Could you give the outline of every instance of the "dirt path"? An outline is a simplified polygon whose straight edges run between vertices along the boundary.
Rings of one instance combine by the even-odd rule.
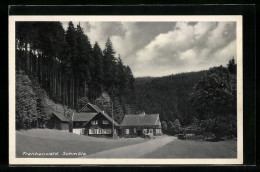
[[[93,154],[88,155],[80,158],[136,158],[140,157],[157,149],[176,139],[175,137],[165,136],[158,136],[160,137],[156,137],[156,139],[152,139],[146,142],[128,146],[104,151]]]

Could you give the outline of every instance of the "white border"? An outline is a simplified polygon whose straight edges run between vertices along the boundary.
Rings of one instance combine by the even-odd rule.
[[[55,164],[72,165],[86,164],[107,165],[130,164],[137,164],[141,165],[146,164],[154,165],[167,164],[243,164],[243,89],[242,52],[242,15],[228,15],[194,16],[119,16],[46,16],[13,16],[9,16],[9,87],[9,165],[16,165],[21,164],[36,165],[40,164],[51,165]],[[237,137],[237,158],[233,159],[96,159],[52,158],[16,158],[16,153],[15,123],[15,21],[127,21],[131,22],[142,21],[159,22],[190,21],[233,21],[237,23],[237,88]]]

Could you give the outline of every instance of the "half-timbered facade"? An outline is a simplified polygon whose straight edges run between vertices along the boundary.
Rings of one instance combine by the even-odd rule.
[[[73,119],[72,118],[73,124],[73,133],[80,134],[80,135],[85,134],[85,127],[84,127],[87,122],[88,122],[94,117],[102,110],[96,106],[90,103],[88,103],[76,112],[74,112]]]
[[[102,111],[98,113],[89,121],[89,122],[85,124],[85,134],[91,136],[102,137],[106,137],[106,136],[110,137],[113,136],[113,131],[114,133],[114,135],[118,135],[119,124],[116,122],[108,115],[103,111]]]

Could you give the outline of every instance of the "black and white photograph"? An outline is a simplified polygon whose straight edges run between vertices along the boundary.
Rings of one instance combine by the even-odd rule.
[[[11,164],[243,164],[243,117],[242,38],[242,16],[225,16],[9,16],[9,160]]]

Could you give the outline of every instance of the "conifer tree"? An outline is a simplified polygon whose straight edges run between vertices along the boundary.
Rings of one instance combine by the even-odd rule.
[[[112,43],[110,39],[111,38],[108,38],[106,44],[105,43],[105,48],[103,52],[104,57],[103,62],[103,63],[104,81],[106,89],[107,90],[108,90],[114,86],[115,70],[115,52],[113,48]]]
[[[92,53],[93,61],[93,65],[92,76],[94,76],[92,80],[96,89],[96,95],[94,96],[100,96],[104,88],[103,87],[104,81],[103,64],[103,56],[102,51],[97,42],[95,42],[93,49],[93,55]]]

